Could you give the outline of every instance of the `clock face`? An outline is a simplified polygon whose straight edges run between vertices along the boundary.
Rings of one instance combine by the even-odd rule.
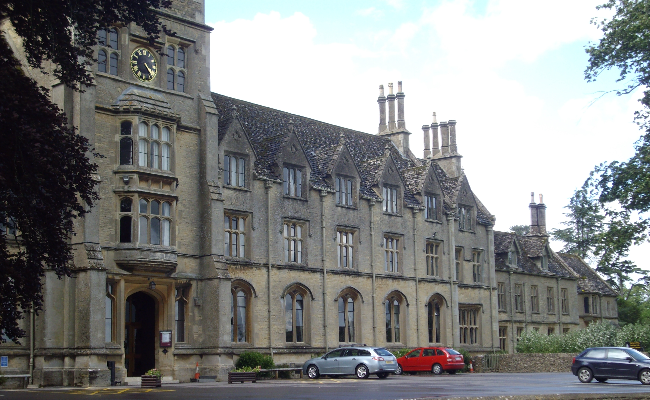
[[[138,79],[145,82],[149,82],[153,80],[157,73],[157,66],[155,57],[150,51],[144,48],[138,48],[133,51],[130,62],[133,73]]]

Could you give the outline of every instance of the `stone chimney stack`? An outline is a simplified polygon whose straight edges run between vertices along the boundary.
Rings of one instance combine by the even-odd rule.
[[[426,159],[431,158],[430,141],[430,137],[429,132],[430,126],[428,125],[423,125],[422,127],[424,135],[424,158]]]
[[[405,95],[402,90],[402,81],[398,81],[398,91],[396,95],[397,101],[397,109],[398,113],[397,118],[397,129],[406,129],[405,125],[405,121],[404,102]]]
[[[389,95],[387,96],[388,104],[388,114],[389,112],[388,129],[389,131],[393,131],[396,129],[395,114],[395,100],[396,96],[393,93],[393,83],[388,83],[389,91]]]
[[[431,156],[434,157],[438,156],[440,153],[439,134],[438,129],[439,125],[437,121],[437,119],[436,112],[433,112],[433,121],[431,125],[432,145]]]
[[[386,131],[387,127],[386,122],[386,98],[384,95],[384,86],[380,84],[379,89],[380,93],[377,101],[379,106],[379,112],[380,120],[379,124],[378,133],[382,133],[382,132]]]
[[[456,134],[456,121],[454,120],[449,120],[448,124],[449,124],[450,149],[450,154],[454,155],[458,153],[457,149]]]
[[[442,122],[440,123],[441,135],[441,147],[442,157],[446,157],[450,155],[449,148],[449,126],[447,122]]]
[[[531,202],[529,206],[531,215],[530,234],[537,235],[547,235],[545,215],[546,206],[543,202],[543,196],[541,193],[539,196],[539,204],[535,204],[534,193],[535,192],[531,192]]]

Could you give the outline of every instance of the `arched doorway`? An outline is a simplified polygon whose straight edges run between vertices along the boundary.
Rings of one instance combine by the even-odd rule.
[[[127,371],[127,376],[141,376],[150,369],[155,368],[155,300],[144,292],[138,292],[131,295],[126,299],[125,322],[125,342],[124,346],[125,356],[125,368]]]

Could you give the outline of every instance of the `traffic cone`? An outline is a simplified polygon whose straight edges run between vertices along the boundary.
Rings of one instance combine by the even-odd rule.
[[[473,366],[473,362],[470,362],[470,368],[469,372],[472,373],[474,372]]]
[[[199,370],[199,364],[200,363],[196,362],[196,370],[195,375],[195,379],[198,383],[200,377]]]

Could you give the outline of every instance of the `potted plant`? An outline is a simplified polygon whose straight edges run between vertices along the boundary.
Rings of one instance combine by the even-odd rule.
[[[155,369],[151,369],[141,376],[141,387],[144,388],[161,387],[161,383],[162,373],[160,370],[153,368]]]
[[[255,383],[256,381],[257,373],[261,371],[261,367],[259,366],[253,368],[249,367],[243,367],[230,372],[228,372],[228,383],[239,382],[243,383],[246,382],[250,382]]]

